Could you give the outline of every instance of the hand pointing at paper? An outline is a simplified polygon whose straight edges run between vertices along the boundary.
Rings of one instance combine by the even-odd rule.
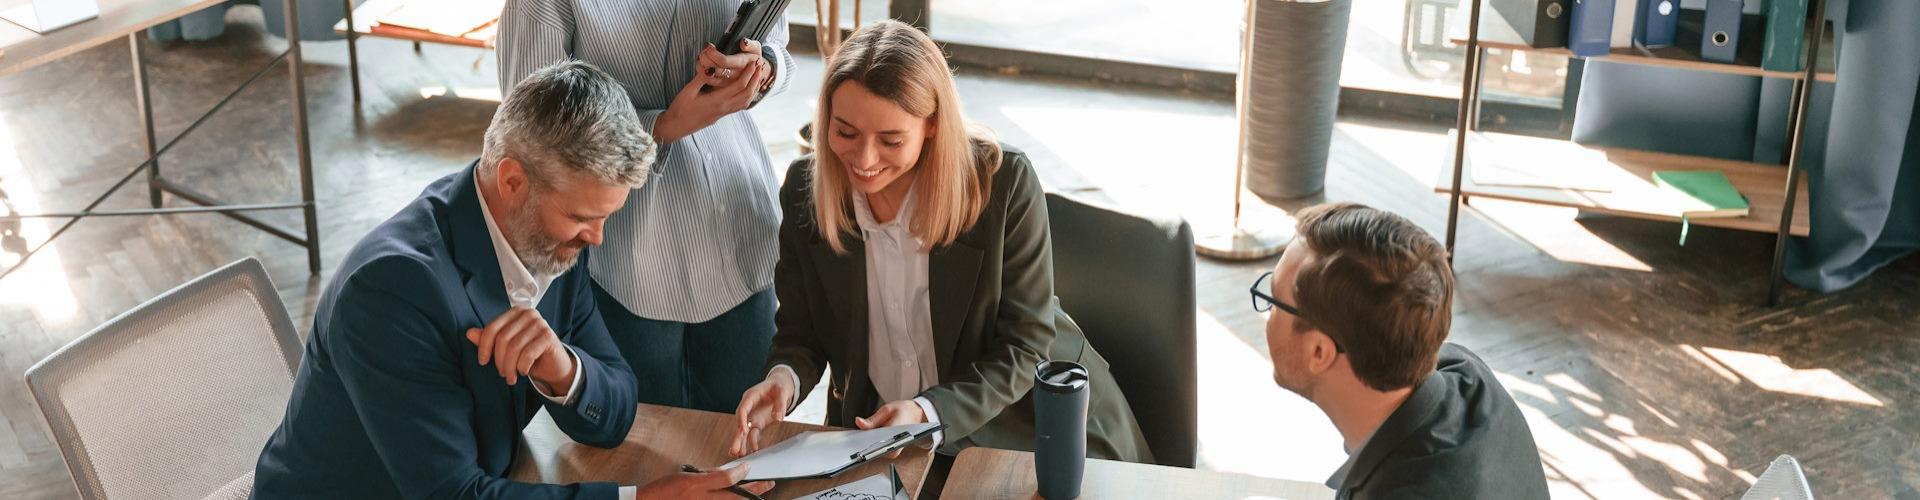
[[[758,451],[760,447],[760,432],[768,426],[781,421],[793,404],[796,391],[791,376],[775,371],[760,383],[748,389],[743,395],[735,413],[738,419],[735,439],[729,451],[735,458]]]

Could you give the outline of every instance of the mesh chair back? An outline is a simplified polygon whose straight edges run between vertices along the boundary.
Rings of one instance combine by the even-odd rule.
[[[1787,455],[1781,455],[1776,458],[1748,492],[1741,499],[1746,500],[1813,500],[1813,496],[1808,482],[1800,466],[1794,457]]]
[[[1151,217],[1100,206],[1052,192],[1047,197],[1055,267],[1055,288],[1063,309],[1082,327],[1090,344],[1110,362],[1115,380],[1127,398],[1158,464],[1192,468],[1197,464],[1197,397],[1196,318],[1194,240],[1191,226],[1177,217]]]
[[[201,498],[252,472],[258,454],[284,414],[300,354],[299,338],[282,302],[259,260],[247,257],[165,293],[105,323],[52,354],[27,371],[25,379],[52,432],[83,499],[122,498],[158,499]]]

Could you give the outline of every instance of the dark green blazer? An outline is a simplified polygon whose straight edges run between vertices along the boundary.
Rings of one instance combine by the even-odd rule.
[[[932,249],[929,256],[929,304],[940,383],[920,394],[931,402],[945,427],[946,451],[969,445],[1031,451],[1034,441],[1034,412],[1029,394],[1036,365],[1044,360],[1074,360],[1089,368],[1092,378],[1088,428],[1088,453],[1091,457],[1151,463],[1151,455],[1127,402],[1114,382],[1108,364],[1087,342],[1081,331],[1059,307],[1054,290],[1048,218],[1042,188],[1025,154],[1006,147],[1001,167],[991,179],[991,199],[974,225],[951,244]],[[817,232],[811,193],[812,156],[794,161],[781,192],[783,214],[774,287],[779,300],[770,366],[789,364],[800,377],[799,394],[808,393],[831,364],[828,424],[851,428],[853,418],[868,416],[883,404],[869,378],[866,260],[863,243],[857,235],[847,237],[847,253],[837,255]]]

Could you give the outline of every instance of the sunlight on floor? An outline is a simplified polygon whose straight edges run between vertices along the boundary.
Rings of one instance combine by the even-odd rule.
[[[1877,407],[1886,406],[1882,401],[1828,369],[1822,368],[1803,369],[1789,366],[1777,356],[1710,347],[1699,347],[1703,352],[1715,362],[1765,390]]]
[[[1542,455],[1543,466],[1548,470],[1550,494],[1556,498],[1644,498],[1666,496],[1661,493],[1647,489],[1622,462],[1622,458],[1633,459],[1641,455],[1623,443],[1607,438],[1596,439],[1589,430],[1577,432],[1555,420],[1555,415],[1549,414],[1554,408],[1541,408],[1522,398],[1520,406]],[[1498,374],[1499,381],[1512,393],[1531,395],[1540,400],[1557,403],[1561,399],[1553,397],[1554,389],[1514,376]],[[1610,441],[1616,446],[1602,446]]]
[[[77,302],[64,271],[57,245],[48,245],[23,267],[0,281],[0,305],[23,305],[31,307],[44,324],[56,324],[73,318],[77,311]],[[0,208],[7,213],[28,213],[43,210],[37,192],[20,159],[10,131],[5,128],[4,121],[0,121],[0,192],[4,193],[4,203]],[[59,219],[20,219],[19,231],[26,243],[24,248],[12,248],[0,253],[0,269],[17,265],[22,253],[47,240],[49,221],[64,221]]]
[[[502,100],[499,89],[494,87],[465,87],[451,88],[444,86],[427,86],[419,88],[419,94],[424,100],[444,96],[450,96],[456,98],[498,103]]]
[[[1218,219],[1230,219],[1237,124],[1233,114],[1197,114],[1147,110],[1112,109],[1060,106],[1007,106],[999,110],[1019,127],[1035,137],[1046,137],[1046,147],[1060,156],[1070,168],[1107,193],[1117,204],[1138,209],[1182,214],[1195,224]]]
[[[1338,430],[1312,403],[1274,384],[1266,355],[1242,341],[1215,318],[1201,310],[1198,320],[1199,391],[1200,466],[1205,468],[1320,483],[1347,459]]]
[[[1649,265],[1588,230],[1574,219],[1580,212],[1575,209],[1535,204],[1475,198],[1471,210],[1483,216],[1501,229],[1554,258],[1563,262],[1642,272],[1654,271]]]

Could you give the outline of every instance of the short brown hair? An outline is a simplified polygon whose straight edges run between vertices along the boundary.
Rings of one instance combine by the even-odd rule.
[[[1300,312],[1296,330],[1318,329],[1338,342],[1348,355],[1353,371],[1363,383],[1376,390],[1385,391],[1414,386],[1435,368],[1438,350],[1449,334],[1453,278],[1445,249],[1430,234],[1409,220],[1394,214],[1355,203],[1332,203],[1311,207],[1298,213],[1298,235],[1316,256],[1301,266],[1294,283],[1296,304]]]

